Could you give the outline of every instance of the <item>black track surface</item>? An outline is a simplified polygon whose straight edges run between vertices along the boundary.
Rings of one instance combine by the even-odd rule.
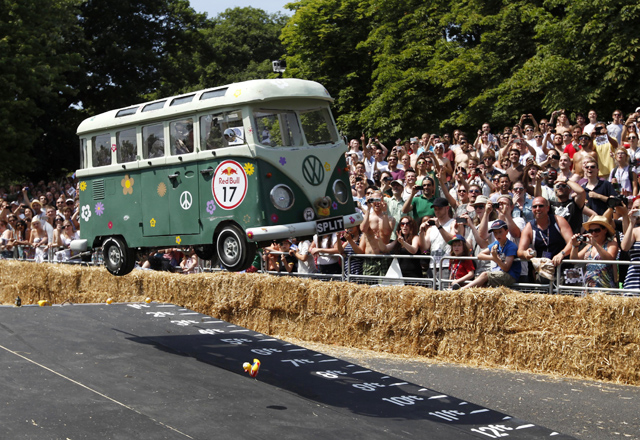
[[[48,307],[0,307],[0,439],[248,439],[384,439],[409,438],[458,440],[499,438],[512,439],[572,438],[461,399],[258,333],[177,306],[153,304],[71,305]],[[256,380],[245,373],[241,365],[257,358],[262,363]]]

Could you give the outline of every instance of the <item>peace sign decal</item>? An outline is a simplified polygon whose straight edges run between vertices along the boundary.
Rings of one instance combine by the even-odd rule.
[[[180,199],[180,206],[181,206],[183,210],[189,210],[192,205],[193,201],[191,193],[189,191],[185,191],[181,194]]]

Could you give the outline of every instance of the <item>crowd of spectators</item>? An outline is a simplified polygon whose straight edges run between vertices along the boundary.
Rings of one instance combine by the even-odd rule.
[[[65,178],[60,181],[29,183],[22,185],[12,185],[7,188],[0,187],[0,257],[5,258],[34,259],[38,261],[50,260],[65,261],[71,257],[70,242],[79,236],[79,205],[76,188],[76,183],[73,178]]]
[[[527,282],[548,283],[550,265],[556,268],[564,259],[601,260],[580,266],[565,265],[565,283],[605,288],[640,289],[640,266],[617,266],[601,262],[608,260],[640,261],[640,200],[638,196],[640,161],[638,144],[640,107],[625,117],[621,110],[614,111],[605,123],[594,110],[576,115],[573,122],[562,109],[539,121],[531,114],[523,114],[516,124],[494,131],[488,122],[471,135],[457,129],[450,133],[428,134],[398,140],[389,148],[376,138],[351,139],[346,153],[353,199],[365,218],[359,227],[306,240],[286,239],[263,249],[264,268],[284,272],[384,276],[395,262],[403,278],[433,278],[436,264],[442,263],[442,276],[451,281],[454,289],[486,285],[493,286]],[[68,245],[80,231],[76,180],[69,178],[58,181],[0,188],[0,257],[63,261],[72,255]],[[167,268],[189,274],[200,264],[192,249],[167,249],[142,257],[140,268]],[[347,258],[364,254],[383,256],[371,258]],[[430,254],[430,260],[409,257]],[[250,271],[261,265],[258,258]],[[477,257],[472,261],[459,257]]]
[[[601,119],[593,109],[585,116],[579,112],[571,122],[565,110],[554,111],[549,118],[536,120],[532,114],[523,114],[516,124],[494,131],[488,122],[476,132],[428,133],[395,142],[393,146],[386,146],[376,138],[351,139],[347,153],[353,199],[365,218],[359,227],[307,241],[302,246],[292,239],[267,247],[265,261],[267,269],[295,272],[335,274],[343,270],[333,255],[342,254],[351,266],[343,269],[353,275],[385,276],[394,256],[431,255],[436,265],[444,255],[442,276],[451,280],[453,289],[486,285],[509,286],[515,283],[549,283],[557,266],[564,260],[602,260],[578,265],[563,264],[565,283],[615,289],[623,282],[625,289],[640,288],[640,266],[617,266],[601,262],[608,260],[640,261],[640,199],[638,195],[640,160],[638,144],[640,107],[625,117],[620,109]],[[402,276],[411,278],[432,277],[434,269],[422,259],[398,258]],[[390,255],[386,258],[346,258],[358,254]],[[475,255],[475,260],[455,258]]]

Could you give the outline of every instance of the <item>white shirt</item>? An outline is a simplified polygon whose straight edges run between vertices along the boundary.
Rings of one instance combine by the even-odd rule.
[[[427,232],[427,236],[430,242],[430,252],[433,257],[434,264],[439,264],[440,258],[445,255],[451,255],[451,246],[446,243],[437,227],[431,227]],[[455,223],[455,218],[451,218],[447,223],[441,226],[450,233],[454,233],[453,226]],[[443,263],[443,267],[449,268],[449,260],[445,259]]]
[[[310,240],[306,240],[298,244],[298,252],[301,256],[305,257],[305,261],[298,260],[298,273],[303,273],[307,274],[312,273],[317,273],[318,271],[315,265],[314,258],[309,252],[309,248],[311,244]]]

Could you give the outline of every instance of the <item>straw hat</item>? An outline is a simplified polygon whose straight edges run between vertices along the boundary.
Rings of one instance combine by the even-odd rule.
[[[615,231],[614,227],[610,224],[605,216],[593,215],[587,222],[583,223],[583,228],[588,231],[592,225],[596,224],[604,227],[608,230],[610,235],[615,235]]]

